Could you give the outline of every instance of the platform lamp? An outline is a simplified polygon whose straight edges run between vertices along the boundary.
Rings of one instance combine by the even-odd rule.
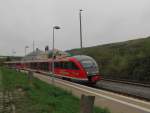
[[[54,55],[55,57],[54,52],[54,48],[55,44],[54,46],[55,42],[55,29],[60,29],[60,27],[58,26],[53,26],[53,41],[52,54],[52,75],[53,73],[52,78],[52,82],[54,82],[54,73],[55,75],[54,70]]]
[[[25,55],[26,57],[27,48],[29,48],[29,46],[25,46]]]
[[[14,57],[16,53],[16,51],[14,50],[12,50],[12,57]]]
[[[82,41],[82,18],[81,14],[83,10],[81,8],[79,11],[79,15],[80,27],[80,44],[81,50],[83,48]]]

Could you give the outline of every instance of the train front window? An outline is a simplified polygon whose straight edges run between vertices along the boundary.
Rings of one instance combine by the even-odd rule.
[[[90,60],[84,60],[80,62],[82,63],[80,64],[82,64],[84,68],[88,68],[95,67],[95,64]]]
[[[85,60],[82,60],[81,63],[85,70],[87,71],[88,75],[96,75],[94,74],[98,73],[98,66],[94,60],[90,60],[89,59]]]

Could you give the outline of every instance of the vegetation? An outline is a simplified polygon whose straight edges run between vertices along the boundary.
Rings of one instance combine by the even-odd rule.
[[[16,107],[16,113],[79,113],[79,99],[75,97],[70,93],[63,90],[57,87],[55,87],[39,80],[35,78],[32,78],[32,81],[28,79],[27,75],[23,73],[8,69],[4,68],[2,68],[0,69],[2,77],[3,88],[5,91],[18,92],[21,99],[21,101],[15,101],[14,103]],[[106,109],[94,108],[94,113],[111,113]]]
[[[83,48],[82,50],[78,49],[74,49],[69,51],[68,52],[76,54],[83,54],[91,56],[97,61],[101,75],[106,78],[121,79],[125,79],[134,81],[145,82],[150,82],[150,37],[149,37],[142,39],[132,40],[124,42],[109,44],[98,46]]]

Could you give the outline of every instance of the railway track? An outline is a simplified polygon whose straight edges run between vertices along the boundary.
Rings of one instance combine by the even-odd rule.
[[[135,98],[141,99],[143,100],[150,101],[150,87],[147,85],[134,83],[121,81],[104,79],[102,80],[96,84],[95,88],[103,89],[109,91],[117,93],[123,95],[129,96]]]
[[[150,83],[143,83],[131,81],[123,80],[118,80],[112,79],[102,78],[102,80],[107,81],[109,81],[119,83],[129,84],[133,85],[146,87],[150,87]]]

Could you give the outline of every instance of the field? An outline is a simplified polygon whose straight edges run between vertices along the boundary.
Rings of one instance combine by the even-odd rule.
[[[76,49],[67,51],[73,54],[83,54],[91,56],[97,61],[101,75],[106,78],[120,79],[124,79],[133,81],[142,82],[150,82],[150,37],[149,37],[141,39],[133,40],[132,40],[124,42],[115,43],[103,45],[90,47],[83,48],[82,50],[80,49]]]
[[[78,98],[74,97],[71,93],[65,91],[57,87],[55,87],[51,85],[49,85],[33,77],[32,80],[29,80],[26,74],[2,67],[1,69],[0,67],[0,91],[5,93],[6,92],[11,92],[12,96],[14,97],[12,101],[10,103],[12,103],[14,104],[16,109],[15,108],[16,113],[79,113],[80,106],[80,102]],[[95,106],[93,113],[111,113],[106,109],[96,108]],[[6,104],[8,104],[9,107],[9,103]]]

